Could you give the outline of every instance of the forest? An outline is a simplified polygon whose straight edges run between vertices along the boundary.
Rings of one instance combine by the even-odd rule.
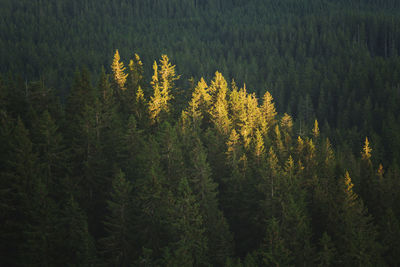
[[[170,0],[85,0],[77,1],[57,0],[0,0],[0,266],[355,266],[400,266],[400,2],[393,0]]]

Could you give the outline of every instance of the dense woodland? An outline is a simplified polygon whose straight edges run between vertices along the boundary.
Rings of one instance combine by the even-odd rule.
[[[0,266],[15,266],[400,266],[400,1],[376,0],[172,0],[168,1],[88,0],[75,1],[23,0],[0,0]]]

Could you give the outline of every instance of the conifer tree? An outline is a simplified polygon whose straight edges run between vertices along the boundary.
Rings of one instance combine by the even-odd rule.
[[[186,170],[184,164],[184,160],[181,145],[176,126],[171,126],[171,124],[167,122],[163,122],[160,126],[159,136],[160,152],[161,156],[160,161],[165,172],[168,183],[171,190],[175,190],[177,188],[181,178],[186,177]]]
[[[275,266],[289,266],[292,262],[293,256],[290,250],[286,246],[285,241],[282,235],[282,230],[279,224],[279,221],[275,218],[271,218],[267,223],[266,236],[262,247],[260,252],[262,259],[263,265],[270,266],[268,265]]]
[[[174,97],[172,90],[175,88],[175,81],[179,79],[175,72],[175,65],[172,65],[166,55],[162,55],[159,67],[155,61],[153,67],[154,72],[151,84],[153,88],[154,92],[150,99],[149,106],[150,117],[153,123],[160,121],[160,116],[168,116],[171,111],[171,104],[170,102]]]
[[[58,127],[53,119],[46,110],[41,117],[38,127],[40,136],[37,142],[39,157],[42,164],[43,172],[43,181],[50,195],[54,197],[60,196],[60,188],[61,180],[65,178],[69,170],[69,167],[67,163],[67,151],[64,145],[64,141]]]
[[[227,152],[226,152],[228,160],[229,160],[228,165],[229,166],[231,166],[233,168],[237,168],[240,157],[240,146],[239,148],[240,137],[238,133],[233,128],[227,142]]]
[[[132,203],[132,192],[133,188],[131,183],[125,178],[125,174],[120,170],[114,177],[112,184],[112,189],[109,200],[107,202],[108,215],[105,220],[104,223],[106,229],[107,235],[101,240],[104,254],[104,260],[111,265],[128,266],[132,263],[133,250],[132,252],[133,245],[132,234],[133,221],[132,214],[133,216]]]
[[[324,232],[320,240],[320,250],[318,254],[317,260],[318,266],[334,266],[336,256],[336,250],[329,235],[325,232]]]
[[[370,147],[370,143],[369,142],[368,137],[366,137],[362,152],[361,151],[362,159],[365,160],[369,160],[371,158],[371,154],[372,150]]]
[[[115,82],[121,90],[126,90],[125,84],[128,76],[129,75],[124,73],[125,69],[123,62],[120,62],[120,56],[118,50],[119,49],[117,49],[114,55],[113,64],[112,62],[111,68],[113,73],[113,77]]]
[[[233,81],[232,85],[232,89],[229,95],[229,105],[230,117],[232,121],[233,128],[239,129],[239,126],[241,118],[243,118],[243,112],[245,111],[244,106],[245,103],[242,101],[241,96],[239,92],[239,90],[235,82]]]
[[[274,103],[273,104],[273,99],[271,95],[268,91],[266,91],[263,97],[263,103],[261,107],[261,109],[263,117],[263,121],[262,123],[264,124],[263,129],[264,133],[267,133],[269,129],[273,129],[271,128],[276,124],[275,117],[277,114]]]
[[[254,151],[256,159],[257,164],[258,166],[263,159],[263,158],[265,151],[264,141],[262,135],[261,131],[258,129],[256,130],[255,139],[255,144]]]
[[[270,168],[269,175],[269,180],[270,186],[271,198],[274,198],[275,189],[276,185],[276,181],[278,174],[280,171],[280,169],[278,159],[272,147],[270,147],[270,149],[268,153],[268,157],[267,159],[269,170]]]
[[[289,134],[291,134],[292,133],[293,121],[291,116],[286,113],[285,113],[283,117],[281,119],[280,126],[282,130]]]
[[[232,237],[226,220],[223,214],[219,208],[218,197],[217,199],[218,186],[212,179],[210,166],[207,162],[207,156],[203,146],[199,138],[195,138],[193,148],[190,154],[190,165],[192,170],[189,181],[194,194],[199,204],[200,213],[203,219],[205,227],[205,232],[208,242],[208,249],[207,254],[210,258],[213,264],[223,264],[228,256],[232,255]]]
[[[123,93],[123,107],[122,112],[126,115],[126,119],[130,114],[134,114],[140,121],[143,116],[145,99],[144,98],[144,93],[142,88],[144,87],[143,78],[144,73],[143,68],[143,64],[138,54],[134,53],[134,58],[130,60],[127,80],[126,85],[126,89]]]
[[[314,125],[314,127],[312,131],[314,138],[317,139],[320,133],[319,132],[318,122],[315,118]]]
[[[293,125],[293,121],[291,116],[286,113],[285,113],[280,122],[280,128],[283,134],[283,139],[284,147],[287,152],[291,152],[290,151],[292,147],[292,141]]]
[[[154,92],[153,91],[153,96],[150,97],[149,107],[150,117],[151,118],[153,123],[157,122],[159,119],[160,114],[163,109],[166,109],[163,105],[163,101],[160,89],[159,81],[158,66],[156,62],[156,60],[153,65],[153,69],[154,73],[152,77],[152,81],[151,84],[153,88]]]
[[[212,103],[210,110],[211,119],[219,133],[226,135],[230,132],[230,120],[228,116],[228,112],[227,93],[228,89],[226,81],[222,74],[217,71],[213,80],[209,88],[211,94],[213,98]]]
[[[162,258],[162,249],[167,246],[171,236],[170,223],[171,225],[172,193],[169,189],[166,178],[160,164],[160,157],[159,146],[154,137],[150,136],[143,144],[140,151],[137,152],[137,161],[136,178],[133,183],[134,187],[133,191],[135,192],[133,201],[135,210],[135,218],[134,227],[137,237],[138,248],[142,249],[143,247],[152,252],[152,259],[154,260]]]
[[[348,171],[341,181],[342,185],[341,185],[343,197],[340,209],[341,231],[337,233],[340,234],[339,239],[336,244],[341,256],[342,261],[355,265],[364,266],[378,265],[382,263],[381,252],[381,247],[377,241],[378,233],[375,226],[373,225],[371,216],[368,214],[363,202],[353,190],[353,184]]]
[[[187,113],[192,120],[193,122],[194,127],[199,127],[201,124],[202,119],[203,121],[203,117],[207,115],[211,102],[211,97],[208,91],[208,86],[204,79],[202,77],[193,91],[191,101],[189,102],[189,106],[187,110]]]
[[[359,183],[356,185],[360,187],[359,193],[372,215],[376,216],[380,216],[379,199],[379,191],[380,187],[379,185],[379,181],[376,176],[373,168],[371,159],[372,155],[372,150],[370,146],[370,143],[367,137],[366,137],[363,148],[361,152],[361,163]]]
[[[135,53],[134,57],[135,58],[130,60],[129,67],[129,79],[128,86],[134,95],[136,91],[137,91],[139,87],[143,86],[142,80],[143,80],[144,71],[143,68],[143,64],[139,55]]]
[[[176,200],[174,204],[174,220],[173,225],[175,235],[178,239],[170,245],[169,250],[172,246],[172,255],[166,253],[164,260],[166,266],[204,266],[208,265],[208,260],[206,256],[207,250],[207,239],[205,236],[204,222],[199,210],[199,205],[192,193],[186,178],[183,178],[179,184]]]
[[[64,264],[69,265],[92,266],[96,261],[96,252],[93,239],[89,232],[86,215],[75,200],[73,196],[71,196],[65,200],[63,209],[61,211],[60,219],[57,224],[57,229],[58,229],[56,245],[58,251],[65,251],[62,255],[57,258],[58,264],[56,265],[62,265]]]
[[[33,150],[33,146],[29,136],[29,132],[19,117],[12,131],[12,136],[8,158],[4,165],[5,169],[2,174],[1,197],[7,197],[3,199],[1,207],[1,216],[5,220],[1,222],[0,231],[2,242],[2,246],[8,254],[5,261],[11,265],[23,265],[29,263],[29,251],[26,251],[26,241],[30,239],[29,233],[30,227],[34,222],[34,202],[39,185],[40,179],[40,167],[37,154]]]

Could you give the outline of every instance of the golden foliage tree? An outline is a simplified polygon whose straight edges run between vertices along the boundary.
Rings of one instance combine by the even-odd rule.
[[[370,147],[370,144],[367,136],[364,143],[364,145],[363,149],[361,153],[363,161],[364,160],[369,160],[371,158],[371,154],[372,150]]]
[[[150,117],[153,123],[159,121],[162,113],[166,114],[166,115],[170,113],[170,101],[173,97],[171,90],[175,87],[174,81],[179,79],[175,72],[175,65],[172,65],[166,55],[163,55],[158,66],[155,60],[153,67],[154,75],[153,73],[151,84],[153,88],[154,92],[150,99],[149,104],[149,109]]]
[[[353,191],[354,184],[353,184],[349,174],[347,170],[344,177],[344,184],[345,196],[346,196],[345,200],[348,206],[353,206],[358,197]]]
[[[315,119],[314,123],[314,127],[312,131],[313,132],[313,136],[316,138],[318,138],[318,137],[320,133],[317,119]]]
[[[192,120],[195,125],[199,124],[208,110],[210,106],[211,102],[211,96],[208,91],[208,86],[204,79],[202,77],[193,91],[191,100],[189,103],[189,108],[188,106],[187,113],[188,115]]]
[[[228,89],[226,80],[225,79],[220,72],[216,71],[214,80],[211,83],[210,92],[214,99],[213,103],[210,109],[210,113],[211,119],[219,132],[225,135],[229,134],[230,128],[230,120],[228,116],[228,103],[226,97]]]
[[[274,103],[273,102],[273,98],[269,92],[267,90],[263,97],[263,103],[261,108],[264,121],[264,130],[267,132],[276,122],[275,118],[277,114]]]
[[[113,74],[114,80],[121,90],[126,90],[125,85],[127,78],[128,74],[126,74],[124,73],[125,69],[123,62],[120,62],[120,56],[118,50],[119,49],[117,49],[114,55],[114,57],[113,62],[111,66]]]

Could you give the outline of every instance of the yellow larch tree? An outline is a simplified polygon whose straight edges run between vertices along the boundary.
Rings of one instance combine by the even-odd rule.
[[[125,90],[125,84],[128,76],[129,75],[124,73],[125,69],[123,62],[120,62],[120,57],[118,49],[117,49],[114,55],[114,57],[113,62],[111,66],[113,74],[114,80],[121,90]]]
[[[318,138],[320,133],[317,119],[315,119],[314,123],[314,127],[312,131],[314,138]]]
[[[189,103],[189,107],[188,107],[186,112],[188,116],[192,119],[192,122],[196,125],[198,125],[201,121],[208,110],[211,104],[211,96],[208,91],[208,86],[204,79],[202,78],[201,78],[194,90],[192,94],[192,97]]]
[[[273,98],[270,93],[267,90],[263,97],[263,103],[261,107],[263,121],[261,122],[265,125],[263,127],[265,132],[269,132],[268,131],[276,122],[275,118],[277,114],[274,103],[273,102]]]
[[[174,87],[174,81],[178,80],[181,77],[176,75],[175,70],[175,66],[170,63],[167,55],[162,55],[159,67],[155,61],[153,65],[154,75],[153,73],[151,84],[153,88],[154,92],[150,99],[149,104],[149,109],[150,117],[153,123],[160,121],[160,115],[163,113],[167,115],[170,113],[170,101],[173,97],[171,91]]]
[[[292,139],[293,121],[291,116],[286,113],[285,113],[283,117],[281,118],[280,123],[280,128],[283,134],[283,140],[286,152],[287,151],[289,151],[291,147]]]
[[[257,164],[258,166],[260,163],[260,162],[262,159],[265,152],[264,142],[262,134],[260,130],[258,129],[257,128],[255,135],[255,141],[254,153],[256,158]]]
[[[357,194],[353,192],[353,190],[354,184],[353,184],[349,174],[347,170],[344,177],[344,187],[346,199],[345,200],[346,204],[350,207],[354,205],[356,200],[357,200],[358,196]]]
[[[240,114],[243,108],[243,103],[242,103],[240,98],[239,91],[236,85],[233,80],[232,84],[233,83],[232,89],[229,96],[229,108],[231,117],[232,127],[237,129],[239,128],[240,120],[241,115]]]
[[[160,90],[158,75],[158,66],[155,60],[154,62],[153,67],[154,75],[153,73],[151,84],[153,88],[154,92],[153,91],[153,96],[150,97],[149,106],[150,119],[151,119],[153,123],[157,121],[159,117],[159,115],[163,109],[164,108],[162,104],[162,98]]]
[[[217,130],[221,133],[225,135],[229,134],[231,123],[228,114],[228,103],[226,98],[228,89],[226,80],[225,79],[220,72],[216,71],[214,80],[211,82],[210,91],[213,98],[212,105],[210,109],[210,115],[213,122]]]
[[[364,143],[363,149],[361,153],[363,161],[364,160],[369,160],[371,158],[371,154],[372,150],[370,147],[370,144],[367,136]]]
[[[229,161],[229,165],[232,167],[236,167],[239,160],[239,147],[240,137],[238,133],[237,133],[235,129],[232,129],[232,130],[229,137],[227,142],[226,143],[227,147],[227,151],[226,154]]]
[[[285,115],[281,118],[280,125],[281,129],[285,132],[290,134],[292,133],[293,123],[292,117],[286,113],[283,114]]]

